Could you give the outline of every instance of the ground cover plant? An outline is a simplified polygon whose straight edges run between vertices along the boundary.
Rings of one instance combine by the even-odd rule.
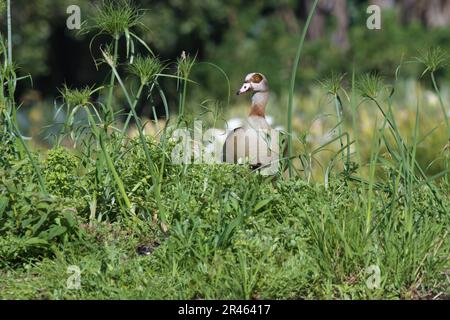
[[[34,149],[20,129],[17,116],[20,106],[14,95],[18,82],[30,82],[31,76],[19,76],[13,58],[10,23],[0,39],[0,169],[0,298],[67,299],[357,299],[440,299],[450,296],[450,234],[450,161],[448,107],[441,91],[436,72],[447,67],[447,52],[437,48],[424,50],[392,70],[393,81],[387,82],[379,74],[333,74],[317,83],[320,99],[311,98],[308,104],[328,104],[334,115],[325,117],[332,122],[332,134],[327,141],[312,141],[306,128],[296,120],[295,78],[306,33],[299,40],[285,112],[289,151],[286,157],[286,171],[275,177],[265,177],[237,164],[173,164],[172,153],[178,142],[172,135],[179,127],[193,131],[195,119],[214,124],[225,116],[206,103],[202,112],[194,112],[186,102],[190,88],[198,84],[191,79],[191,72],[200,63],[194,54],[182,53],[177,61],[162,61],[136,33],[145,12],[126,1],[104,1],[99,4],[92,19],[81,30],[92,35],[93,63],[111,71],[104,84],[81,88],[61,84],[50,149]],[[403,84],[396,79],[405,63],[415,63],[423,69],[417,77],[430,82],[438,101],[434,107],[423,101],[424,89],[415,90],[414,120],[405,125],[400,116],[399,100],[405,97]],[[161,101],[166,111],[163,118],[147,123],[136,112],[138,101],[146,99],[155,111],[155,100]],[[179,95],[177,113],[170,112],[162,80],[176,82]],[[70,287],[74,268],[79,270],[79,286]],[[125,42],[127,50],[121,54],[117,48],[120,41]],[[432,107],[435,111],[432,119],[424,117]],[[226,73],[219,67],[211,65],[212,72]],[[136,128],[136,137],[129,137],[130,127]],[[144,134],[149,126],[154,129],[153,134]],[[106,43],[96,41],[101,34]]]

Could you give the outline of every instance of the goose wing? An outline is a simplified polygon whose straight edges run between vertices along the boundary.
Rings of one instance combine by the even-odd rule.
[[[222,161],[228,163],[238,163],[239,155],[245,154],[245,144],[244,146],[244,150],[242,150],[242,145],[241,141],[242,141],[246,131],[244,127],[239,127],[232,130],[228,135],[225,141],[223,148],[223,154]]]

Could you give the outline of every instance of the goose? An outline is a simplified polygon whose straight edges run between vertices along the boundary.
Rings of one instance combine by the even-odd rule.
[[[237,91],[237,95],[241,95],[247,93],[252,93],[250,112],[243,125],[230,131],[224,143],[222,156],[223,162],[228,163],[249,164],[251,168],[257,170],[264,175],[272,175],[278,173],[279,157],[279,153],[278,132],[272,129],[265,115],[265,110],[269,97],[269,87],[267,78],[261,73],[255,72],[247,75],[241,88]]]

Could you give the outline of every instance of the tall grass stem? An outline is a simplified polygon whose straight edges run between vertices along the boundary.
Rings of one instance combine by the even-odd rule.
[[[8,63],[11,67],[12,63],[12,31],[11,12],[11,0],[7,0],[7,22],[8,42]]]
[[[292,145],[292,136],[293,132],[292,127],[293,101],[295,85],[295,81],[298,68],[303,47],[307,32],[319,0],[315,0],[311,9],[302,33],[297,50],[296,55],[292,69],[291,73],[289,93],[288,108],[287,124],[288,130],[288,163],[289,177],[292,177],[293,173],[292,162],[292,152],[293,154]]]
[[[108,111],[110,114],[110,118],[112,122],[114,119],[114,111],[112,106],[113,94],[114,90],[115,76],[113,72],[111,74],[108,96],[107,105]],[[113,62],[115,63],[118,59],[118,46],[119,36],[115,34],[114,39],[114,49]]]

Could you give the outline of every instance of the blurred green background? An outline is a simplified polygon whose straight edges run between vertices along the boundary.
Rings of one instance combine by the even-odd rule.
[[[316,94],[318,80],[328,77],[332,71],[347,73],[347,88],[353,67],[357,73],[378,72],[388,81],[392,81],[398,64],[404,63],[400,75],[403,79],[401,105],[414,110],[416,103],[410,99],[418,83],[425,91],[431,88],[429,79],[419,78],[424,66],[411,62],[421,49],[438,45],[450,53],[450,0],[370,0],[321,0],[311,25],[297,77],[296,88],[299,102],[295,105],[297,117],[309,120],[308,124],[298,124],[298,128],[308,130],[320,109],[323,93]],[[146,28],[135,31],[143,38],[162,60],[173,61],[184,51],[197,56],[198,61],[212,62],[224,70],[229,78],[232,92],[239,87],[246,73],[260,71],[268,77],[272,93],[272,102],[269,111],[278,125],[284,125],[286,99],[290,72],[300,34],[313,1],[275,0],[262,1],[212,0],[171,0],[165,1],[141,0],[133,2],[139,7],[146,10],[143,20]],[[93,34],[80,35],[66,28],[67,6],[75,4],[81,7],[82,20],[86,22],[95,11],[96,1],[80,0],[13,0],[14,59],[20,67],[20,75],[31,74],[34,82],[21,81],[16,96],[22,103],[23,116],[21,125],[27,134],[44,138],[43,129],[53,118],[54,104],[64,83],[73,88],[104,83],[108,76],[106,66],[95,67],[93,57],[99,58],[98,47],[110,39],[100,37],[96,38],[90,51],[90,44]],[[188,102],[191,111],[198,110],[202,102],[208,99],[222,102],[221,106],[225,106],[228,93],[228,83],[218,70],[206,64],[198,64],[191,77],[198,83],[189,87]],[[378,4],[382,9],[382,30],[370,30],[366,27],[367,7],[371,4]],[[176,81],[167,78],[163,83],[172,111],[177,109]],[[225,117],[245,115],[244,99],[231,96],[231,107],[227,109]],[[448,97],[447,84],[450,76],[447,69],[437,73],[444,97]],[[153,118],[149,102],[143,99],[138,110],[144,117]],[[125,52],[125,40],[121,38],[121,53]],[[1,16],[2,31],[5,31],[5,16]],[[440,118],[438,107],[429,110]],[[436,98],[430,93],[429,101],[436,103]],[[414,120],[414,115],[405,114],[405,118]]]

